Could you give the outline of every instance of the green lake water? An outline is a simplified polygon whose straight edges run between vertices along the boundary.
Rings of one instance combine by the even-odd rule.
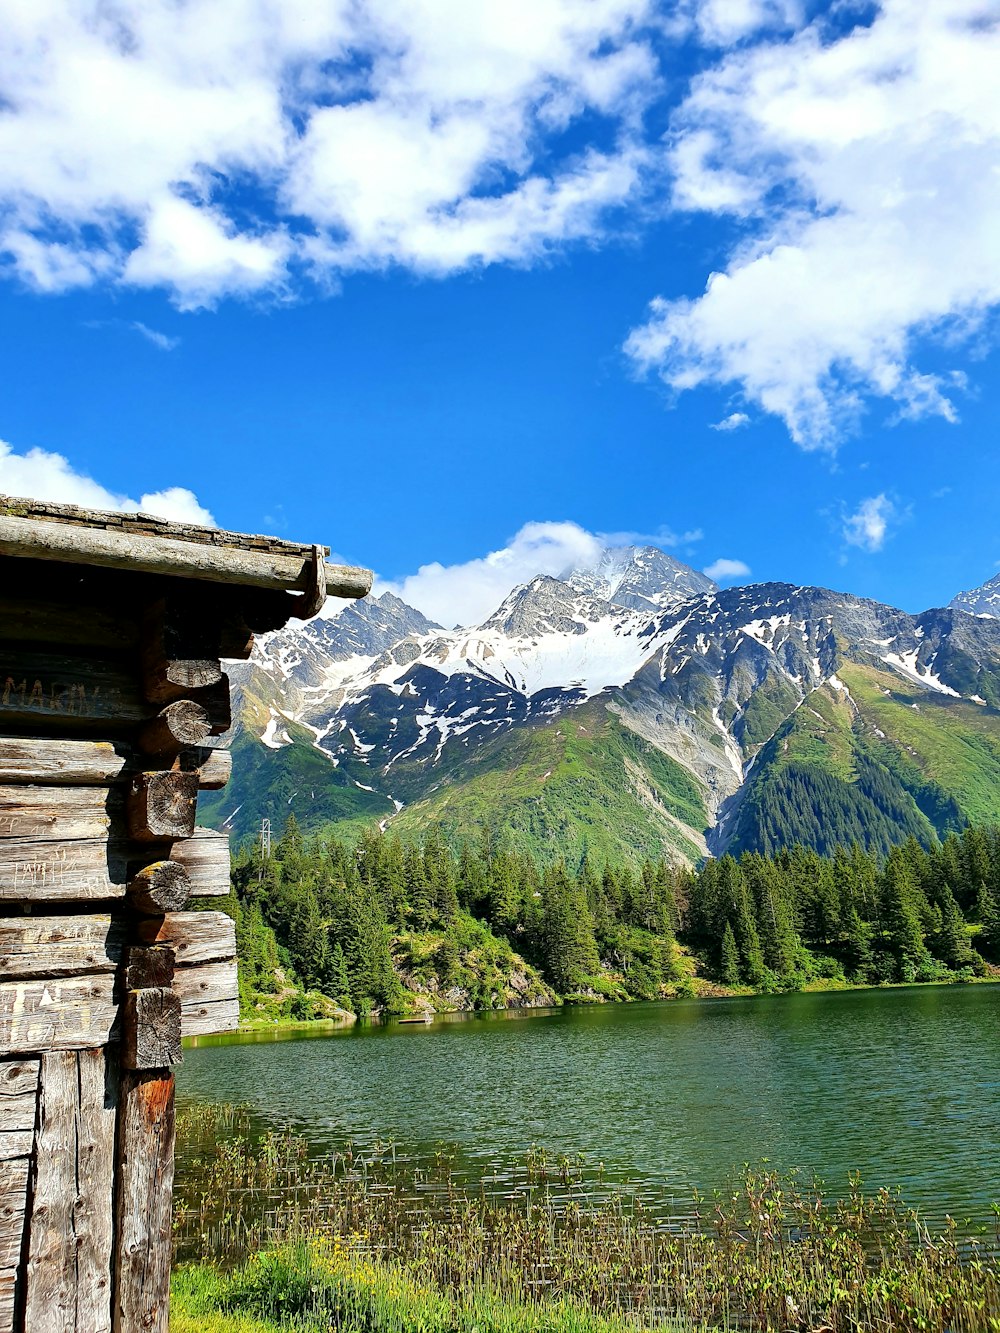
[[[935,1223],[948,1212],[962,1223],[988,1224],[1000,1195],[1000,986],[951,986],[695,1001],[459,1016],[429,1024],[372,1026],[289,1041],[235,1041],[187,1050],[177,1079],[180,1100],[237,1102],[250,1108],[258,1125],[292,1125],[321,1149],[392,1141],[401,1157],[417,1163],[443,1147],[454,1155],[464,1177],[499,1182],[533,1144],[553,1153],[582,1154],[590,1168],[602,1163],[610,1180],[683,1212],[692,1190],[723,1188],[747,1161],[816,1174],[837,1194],[846,1187],[849,1171],[860,1171],[867,1187],[897,1187]]]

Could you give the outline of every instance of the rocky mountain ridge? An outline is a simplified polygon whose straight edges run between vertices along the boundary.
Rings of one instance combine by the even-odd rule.
[[[807,841],[822,837],[822,801],[835,805],[842,827],[877,845],[911,832],[927,840],[966,819],[1000,791],[1000,618],[970,608],[972,593],[917,616],[848,594],[775,582],[724,589],[654,547],[608,549],[594,568],[532,579],[514,590],[479,627],[443,630],[389,592],[349,606],[331,618],[289,628],[262,640],[251,662],[237,668],[237,743],[247,754],[242,785],[217,797],[215,819],[247,834],[265,812],[280,821],[291,808],[304,825],[377,819],[414,832],[434,823],[456,842],[490,828],[544,854],[642,855],[657,851],[694,861],[708,849],[773,844],[784,817]]]

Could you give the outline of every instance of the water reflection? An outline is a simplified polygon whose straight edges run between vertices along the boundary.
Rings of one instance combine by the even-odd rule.
[[[352,1028],[307,1040],[217,1045],[187,1051],[178,1082],[182,1099],[242,1102],[265,1124],[293,1124],[318,1146],[336,1150],[350,1139],[363,1148],[390,1141],[416,1162],[446,1150],[467,1179],[513,1180],[511,1167],[533,1144],[604,1166],[608,1179],[685,1208],[693,1190],[723,1187],[744,1162],[770,1161],[783,1170],[798,1168],[840,1190],[852,1170],[860,1170],[868,1187],[897,1186],[934,1221],[948,1213],[985,1222],[1000,1191],[1000,1097],[1000,988],[979,986],[789,996],[462,1016],[431,1024]]]

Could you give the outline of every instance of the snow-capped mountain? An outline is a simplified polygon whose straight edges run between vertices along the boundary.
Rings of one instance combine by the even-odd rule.
[[[986,616],[1000,619],[1000,574],[997,574],[979,587],[960,593],[950,602],[950,606],[973,615]]]
[[[534,579],[515,589],[480,626],[445,631],[389,593],[262,639],[251,662],[236,669],[242,746],[252,748],[252,781],[218,798],[217,817],[244,831],[264,812],[280,819],[287,806],[308,823],[345,819],[395,820],[402,830],[436,823],[457,840],[490,825],[551,850],[659,850],[686,857],[775,838],[775,810],[794,808],[808,840],[810,793],[832,782],[843,809],[844,836],[886,842],[894,830],[928,837],[966,816],[995,777],[1000,808],[1000,621],[958,605],[916,616],[847,594],[781,583],[723,589],[655,548],[609,548],[594,568]],[[957,775],[981,762],[984,768],[956,796]]]

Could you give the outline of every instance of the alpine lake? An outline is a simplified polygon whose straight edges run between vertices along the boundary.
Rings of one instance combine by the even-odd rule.
[[[744,1163],[797,1173],[804,1186],[819,1178],[831,1194],[847,1193],[851,1172],[859,1173],[867,1190],[895,1189],[934,1227],[950,1215],[963,1230],[993,1229],[1000,1195],[1000,985],[954,985],[453,1015],[424,1023],[363,1024],[336,1031],[246,1034],[206,1039],[187,1051],[178,1073],[179,1103],[231,1103],[247,1108],[254,1130],[290,1128],[305,1136],[314,1152],[372,1153],[414,1166],[447,1155],[463,1185],[501,1194],[518,1180],[518,1166],[533,1149],[577,1163],[596,1188],[635,1193],[655,1211],[682,1216],[692,1208],[693,1191],[725,1190],[739,1178]]]

